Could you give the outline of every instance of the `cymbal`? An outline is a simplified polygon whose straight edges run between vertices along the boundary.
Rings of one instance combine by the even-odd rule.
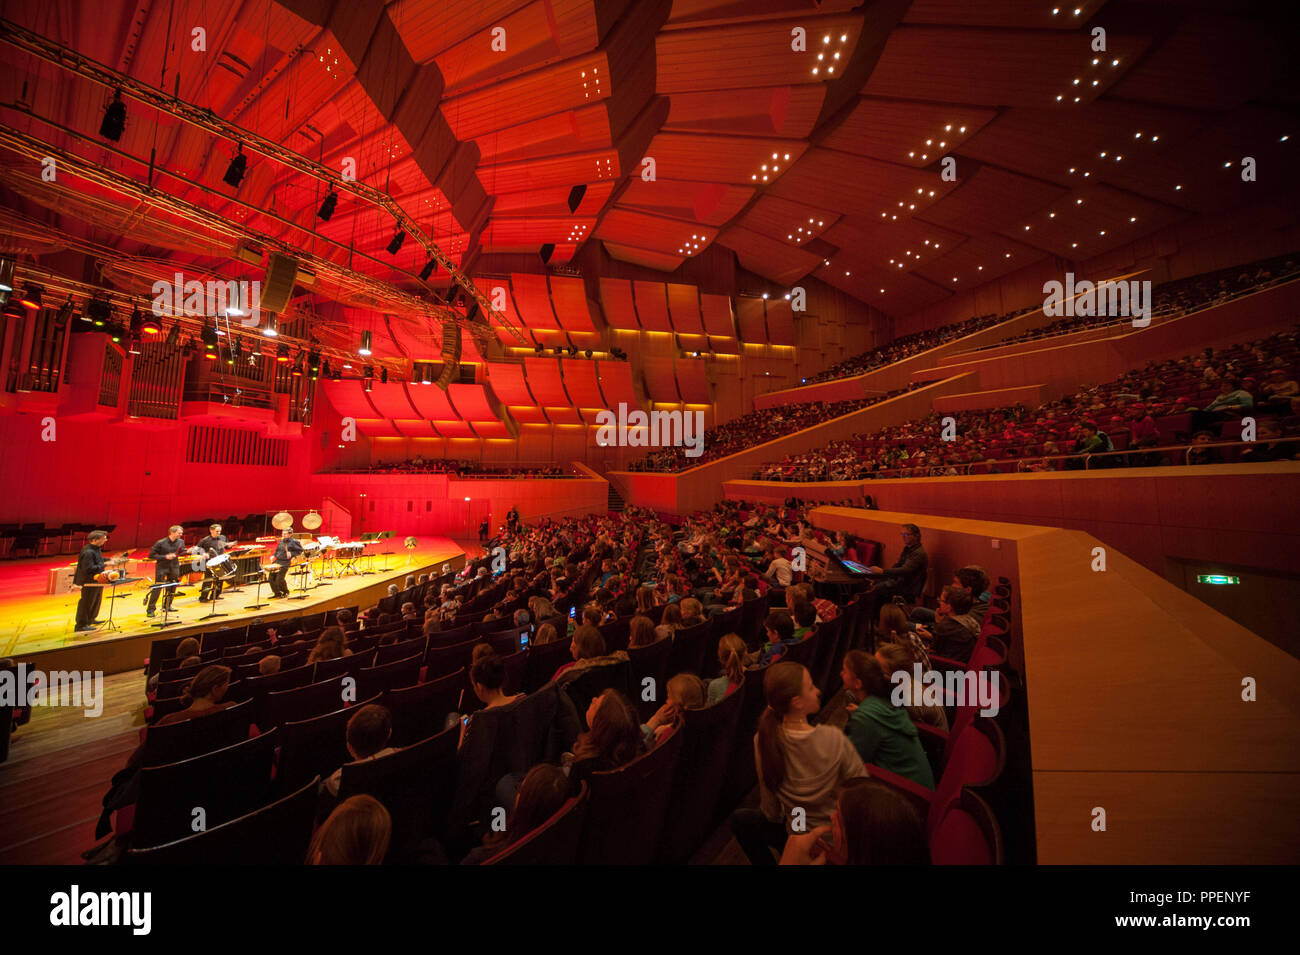
[[[321,515],[314,510],[305,515],[302,520],[302,525],[306,530],[315,531],[322,525],[323,521]]]
[[[292,528],[293,524],[293,519],[291,514],[286,511],[281,511],[274,516],[271,522],[273,527],[278,530],[283,530]]]

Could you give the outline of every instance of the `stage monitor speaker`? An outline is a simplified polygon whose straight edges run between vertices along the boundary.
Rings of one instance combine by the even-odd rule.
[[[299,262],[295,258],[277,253],[271,253],[265,279],[261,293],[261,310],[279,314],[285,311],[291,297],[298,276]]]

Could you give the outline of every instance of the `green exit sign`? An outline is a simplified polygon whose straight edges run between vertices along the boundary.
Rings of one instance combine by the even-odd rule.
[[[1236,585],[1240,583],[1240,578],[1235,576],[1220,575],[1212,574],[1203,574],[1196,577],[1198,583],[1214,585]]]

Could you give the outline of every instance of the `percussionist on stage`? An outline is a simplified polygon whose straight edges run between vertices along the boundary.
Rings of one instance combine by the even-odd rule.
[[[163,600],[164,613],[170,612],[175,593],[175,585],[180,580],[180,568],[179,555],[184,550],[183,529],[180,525],[171,525],[166,537],[155,542],[149,551],[148,558],[155,560],[155,587],[150,589],[146,602],[146,614],[150,617],[154,617],[160,589],[165,589]],[[172,586],[159,589],[157,585],[171,582]]]
[[[209,529],[209,535],[200,540],[196,546],[209,558],[223,554],[229,543],[228,539],[222,534],[222,524],[212,524]],[[200,595],[200,602],[205,602],[217,599],[222,589],[223,581],[215,576],[210,568],[205,567],[205,575]]]
[[[292,558],[303,553],[303,548],[300,542],[293,537],[293,532],[291,528],[285,528],[275,550],[272,561],[276,568],[268,573],[268,580],[274,596],[283,598],[289,596],[290,591],[286,581],[286,577]]]
[[[74,574],[74,583],[82,587],[76,613],[76,632],[92,631],[97,623],[103,622],[96,619],[101,605],[103,587],[96,581],[96,577],[105,570],[106,563],[101,550],[108,537],[104,530],[93,530],[87,537],[87,542],[81,551]]]

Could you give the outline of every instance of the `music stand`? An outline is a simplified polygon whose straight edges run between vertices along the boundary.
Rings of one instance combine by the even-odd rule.
[[[262,585],[266,579],[266,569],[259,566],[256,576],[257,576],[256,584],[255,603],[250,605],[246,605],[245,609],[257,610],[269,605],[260,601],[260,590]],[[245,575],[245,582],[247,582],[247,575]]]
[[[110,588],[108,617],[100,629],[106,631],[121,632],[121,628],[114,621],[114,600],[128,596],[127,594],[117,594],[117,587],[123,584],[139,582],[142,578],[134,578],[124,577],[119,579],[115,579],[108,582]]]
[[[310,575],[310,559],[301,562],[295,566],[300,569],[298,574],[299,580],[299,592],[288,597],[289,600],[302,600],[307,598],[307,580]]]
[[[389,564],[389,558],[391,555],[391,542],[384,553],[385,560],[384,565],[380,572],[387,573],[390,571]],[[387,531],[379,532],[376,539],[381,540],[391,540],[395,535],[395,531]]]
[[[211,601],[211,608],[209,613],[199,618],[200,621],[229,616],[229,614],[217,612],[217,607],[221,598],[221,589],[219,580],[212,589],[213,597]]]
[[[375,572],[373,568],[373,553],[367,553],[364,545],[377,543],[382,535],[375,532],[367,532],[361,534],[359,538],[363,545],[362,551],[354,565],[354,572],[361,575],[373,575]]]
[[[170,605],[171,601],[175,596],[174,589],[170,599],[165,595],[163,599],[163,620],[150,625],[156,628],[163,628],[182,623],[181,619],[169,620],[170,615],[175,612]],[[163,590],[169,588],[175,588],[179,586],[180,580],[155,583],[148,589],[153,590]]]

